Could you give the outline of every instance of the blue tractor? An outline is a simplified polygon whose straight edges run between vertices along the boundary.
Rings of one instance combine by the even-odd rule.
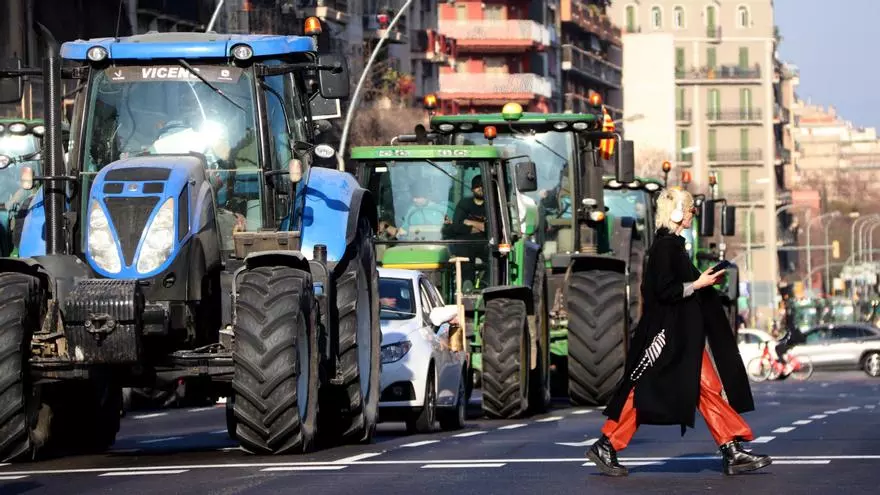
[[[375,432],[380,367],[374,199],[350,174],[312,166],[314,158],[335,152],[324,144],[316,148],[317,115],[349,94],[348,68],[342,56],[316,53],[315,28],[305,36],[158,33],[63,43],[60,52],[49,50],[42,68],[0,71],[6,78],[38,73],[44,77],[46,109],[42,175],[25,168],[20,177],[25,190],[41,184],[24,223],[18,258],[0,259],[0,461],[26,460],[47,452],[105,448],[113,443],[119,426],[122,387],[153,387],[185,378],[205,380],[215,395],[229,397],[234,406],[227,418],[230,433],[246,451],[258,454],[296,454],[326,443],[369,442]],[[61,78],[74,79],[76,90],[68,160],[62,158],[60,104]]]

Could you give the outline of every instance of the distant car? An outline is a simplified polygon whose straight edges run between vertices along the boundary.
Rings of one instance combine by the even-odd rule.
[[[464,428],[467,401],[466,394],[467,360],[465,351],[452,351],[448,324],[457,314],[456,306],[446,306],[438,291],[420,271],[389,269],[379,267],[380,316],[382,336],[381,354],[382,358],[381,393],[379,404],[379,421],[404,421],[409,432],[430,432],[438,421],[444,431]]]
[[[762,344],[766,342],[770,342],[771,348],[771,353],[776,354],[772,347],[776,345],[773,337],[768,333],[762,330],[745,328],[739,330],[737,334],[737,340],[739,351],[745,366],[754,358],[761,355],[763,351]]]
[[[816,369],[861,369],[870,376],[875,377],[880,376],[880,329],[869,324],[859,323],[843,323],[841,324],[825,324],[816,326],[804,332],[805,342],[792,348],[791,352],[796,355],[808,355]]]

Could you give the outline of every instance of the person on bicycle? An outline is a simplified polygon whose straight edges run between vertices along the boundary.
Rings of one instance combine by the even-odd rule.
[[[609,417],[601,430],[601,436],[586,455],[605,475],[626,476],[629,471],[617,461],[617,451],[626,448],[640,424],[680,425],[682,434],[695,424],[695,411],[699,410],[722,454],[722,470],[729,475],[757,470],[771,464],[771,457],[751,453],[743,449],[740,442],[754,439],[752,430],[740,415],[755,408],[748,377],[718,291],[712,288],[724,274],[724,270],[699,272],[689,258],[681,232],[691,226],[695,210],[693,197],[683,188],[663,190],[657,200],[656,217],[657,233],[648,255],[642,285],[643,311],[633,335],[627,357],[625,372],[603,414]]]

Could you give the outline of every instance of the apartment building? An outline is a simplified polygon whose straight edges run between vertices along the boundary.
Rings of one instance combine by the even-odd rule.
[[[763,318],[769,317],[769,308],[773,306],[778,275],[776,215],[777,193],[776,169],[777,155],[775,86],[778,79],[774,57],[776,41],[772,0],[623,0],[613,2],[608,11],[611,19],[622,26],[625,45],[627,37],[664,33],[671,33],[674,65],[674,95],[666,95],[675,102],[674,120],[654,124],[676,127],[675,171],[691,171],[693,191],[707,191],[710,173],[716,177],[718,194],[738,207],[738,226],[741,234],[737,240],[728,244],[728,256],[741,256],[737,261],[744,267],[752,266],[741,279],[747,281],[752,274],[751,299]],[[640,55],[625,53],[624,79],[630,63],[638,64]],[[627,113],[639,114],[644,112],[627,101]],[[656,56],[654,49],[647,51],[646,57]],[[640,63],[653,63],[647,58]]]
[[[559,21],[561,37],[563,104],[564,111],[577,113],[586,111],[589,107],[588,98],[594,92],[600,94],[614,119],[623,119],[623,86],[622,82],[623,48],[620,29],[607,14],[607,0],[560,0],[559,9]]]
[[[777,192],[777,223],[778,241],[781,248],[789,248],[799,245],[799,224],[796,220],[797,210],[793,191],[796,187],[795,143],[793,133],[793,110],[796,100],[796,89],[799,83],[799,72],[796,66],[776,59],[776,82],[774,86],[776,101],[774,112],[774,126],[776,145],[775,179]],[[780,249],[778,253],[780,276],[784,277],[796,273],[801,256],[798,250]]]
[[[438,97],[448,112],[497,112],[503,104],[512,101],[520,103],[529,111],[545,112],[560,109],[562,98],[558,82],[559,60],[555,13],[558,9],[558,0],[511,0],[507,1],[449,0],[439,5],[439,31],[445,35],[455,38],[457,43],[457,54],[454,67],[441,67]]]

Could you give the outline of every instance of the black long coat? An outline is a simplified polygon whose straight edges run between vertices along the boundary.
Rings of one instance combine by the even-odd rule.
[[[648,261],[642,282],[643,314],[633,336],[627,357],[626,371],[604,414],[617,421],[629,393],[635,385],[634,402],[638,424],[681,425],[683,435],[687,426],[693,428],[699,399],[702,356],[707,341],[729,403],[738,413],[755,410],[748,378],[734,336],[716,290],[710,287],[698,290],[688,297],[683,297],[683,284],[697,280],[700,274],[688,257],[682,237],[660,228],[648,254]],[[637,368],[640,363],[649,364],[639,376]]]

